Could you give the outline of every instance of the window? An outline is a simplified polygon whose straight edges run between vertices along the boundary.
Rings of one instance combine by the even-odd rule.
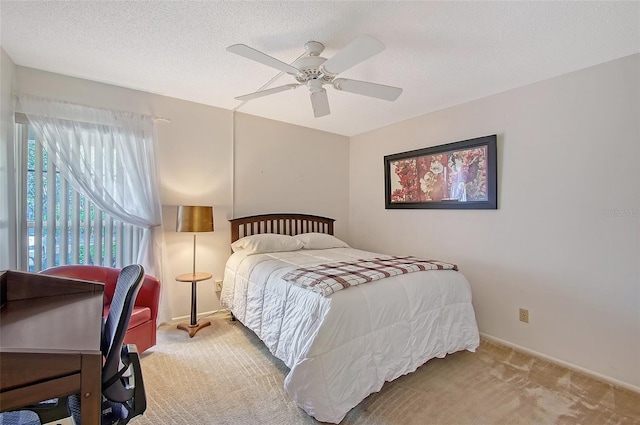
[[[135,263],[143,230],[139,227],[126,224],[109,216],[99,209],[88,199],[76,191],[61,175],[54,163],[35,136],[31,128],[25,122],[18,122],[16,126],[17,151],[20,158],[21,180],[19,187],[20,227],[22,245],[19,254],[19,269],[35,272],[54,266],[68,264],[85,264],[115,267]],[[104,161],[104,158],[96,158],[93,154],[92,161]]]

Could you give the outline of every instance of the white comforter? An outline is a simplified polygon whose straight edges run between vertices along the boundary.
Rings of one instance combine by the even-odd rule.
[[[474,352],[480,342],[473,308],[469,283],[460,272],[447,270],[416,272],[392,277],[349,288],[325,297],[282,280],[284,273],[303,266],[376,257],[380,254],[348,248],[323,249],[248,255],[236,252],[229,258],[225,270],[221,302],[247,327],[254,331],[276,357],[282,360],[291,370],[285,379],[285,390],[302,409],[320,421],[339,423],[350,410],[371,393],[379,391],[385,382],[411,372],[430,359],[465,349]]]

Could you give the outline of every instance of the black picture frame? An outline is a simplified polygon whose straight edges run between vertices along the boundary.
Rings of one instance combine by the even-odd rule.
[[[384,156],[385,184],[385,209],[498,209],[497,190],[497,134],[482,137]]]

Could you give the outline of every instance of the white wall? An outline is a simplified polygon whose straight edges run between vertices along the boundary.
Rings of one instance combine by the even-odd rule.
[[[377,251],[437,258],[457,263],[471,282],[479,328],[484,333],[609,378],[640,390],[640,174],[638,164],[640,156],[640,54],[626,58],[416,118],[352,138],[350,157],[350,241],[356,246]],[[383,156],[491,134],[498,134],[499,209],[486,211],[428,210],[384,210]],[[518,322],[518,307],[529,308],[530,324]]]
[[[15,213],[12,207],[15,203],[15,191],[10,189],[15,188],[15,184],[13,162],[9,160],[14,156],[14,120],[13,105],[11,94],[13,87],[15,71],[16,66],[4,50],[0,48],[0,270],[15,269],[17,264]]]
[[[349,137],[342,136],[244,114],[236,114],[236,178],[235,215],[239,217],[255,214],[289,212],[305,213],[335,218],[335,235],[347,237],[348,211],[348,191]]]
[[[215,278],[222,278],[225,262],[229,255],[230,228],[227,219],[232,218],[233,140],[233,115],[231,111],[143,92],[17,66],[17,92],[102,107],[150,114],[172,120],[158,123],[158,160],[161,188],[165,249],[163,285],[167,287],[169,318],[189,316],[190,307],[190,284],[174,282],[175,276],[190,271],[192,262],[192,234],[175,232],[176,206],[181,204],[214,205],[215,232],[197,234],[197,270],[211,272]],[[346,234],[348,187],[348,138],[236,113],[237,153],[235,163],[238,177],[235,187],[237,202],[234,215],[292,210],[322,214],[339,219]],[[205,312],[220,309],[213,280],[198,283],[198,312]],[[310,154],[318,158],[321,165],[332,166],[336,177],[324,183],[318,181],[319,170],[306,166]],[[286,172],[280,173],[287,169],[296,169],[295,182],[288,181]],[[306,196],[305,188],[313,188],[315,196]],[[288,191],[277,191],[277,187],[287,187]]]

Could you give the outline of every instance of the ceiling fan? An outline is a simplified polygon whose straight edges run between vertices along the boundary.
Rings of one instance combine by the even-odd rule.
[[[324,45],[316,41],[310,41],[305,44],[306,55],[298,59],[290,65],[275,58],[243,44],[237,44],[227,47],[228,51],[277,69],[293,76],[298,82],[275,87],[236,97],[237,100],[245,101],[297,88],[304,85],[308,88],[315,117],[322,117],[330,114],[328,99],[324,85],[330,85],[338,90],[391,101],[396,100],[402,92],[401,88],[363,81],[341,78],[336,78],[337,75],[382,51],[386,47],[379,41],[370,35],[361,35],[329,59],[320,56],[324,49]]]

